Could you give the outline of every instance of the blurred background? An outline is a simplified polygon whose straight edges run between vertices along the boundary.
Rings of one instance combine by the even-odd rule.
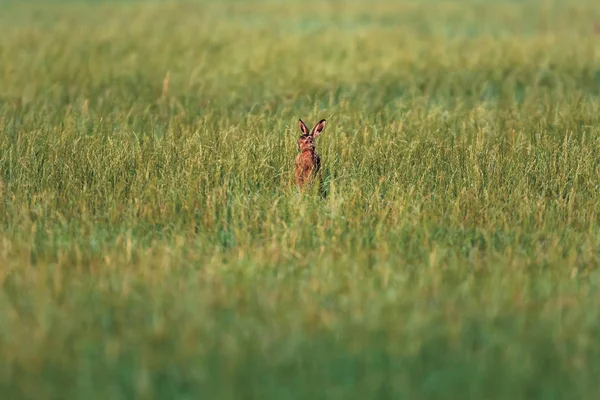
[[[600,249],[600,9],[598,0],[538,1],[431,0],[74,1],[0,1],[0,391],[2,399],[364,399],[368,398],[449,399],[595,399],[600,391],[599,253]],[[298,193],[293,184],[293,160],[297,153],[298,117],[311,125],[327,117],[327,127],[318,140],[326,196]]]

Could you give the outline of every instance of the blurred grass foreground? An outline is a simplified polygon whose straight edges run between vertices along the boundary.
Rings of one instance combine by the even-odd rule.
[[[0,11],[0,398],[18,399],[597,399],[600,392],[600,225],[600,36],[595,28],[600,12],[597,0],[547,1],[261,1],[1,2]],[[292,182],[299,117],[311,125],[323,117],[329,121],[316,146],[322,159],[326,198],[312,192],[299,194]]]

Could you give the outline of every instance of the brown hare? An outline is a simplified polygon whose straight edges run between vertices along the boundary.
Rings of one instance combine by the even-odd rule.
[[[316,178],[319,173],[321,163],[320,158],[315,149],[315,139],[321,134],[324,129],[327,121],[323,119],[316,124],[310,132],[308,128],[304,122],[300,119],[299,122],[299,126],[302,133],[298,140],[298,148],[300,152],[297,156],[295,162],[295,179],[297,187],[300,189],[315,178]]]

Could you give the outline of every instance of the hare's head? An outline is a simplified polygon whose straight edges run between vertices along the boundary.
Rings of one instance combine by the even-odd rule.
[[[305,123],[300,119],[299,122],[299,126],[302,133],[298,140],[298,147],[300,151],[314,151],[315,147],[314,143],[316,138],[321,134],[324,129],[327,121],[323,119],[315,125],[311,131],[310,131]]]

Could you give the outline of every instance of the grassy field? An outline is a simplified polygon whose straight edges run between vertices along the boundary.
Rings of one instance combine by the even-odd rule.
[[[5,399],[597,399],[600,391],[600,38],[593,30],[600,13],[596,0],[546,1],[263,1],[205,2],[1,2],[0,9],[0,392]],[[316,144],[323,161],[325,199],[315,193],[298,194],[292,180],[299,117],[310,124],[327,117],[328,125]]]

